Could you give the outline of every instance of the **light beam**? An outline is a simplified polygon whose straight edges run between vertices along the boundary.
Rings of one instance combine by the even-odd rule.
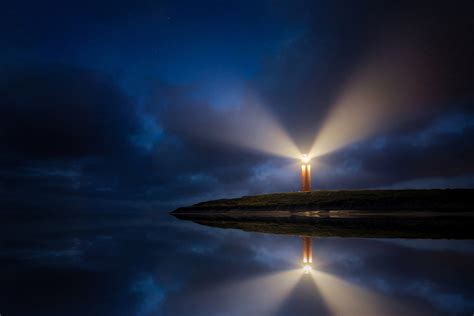
[[[406,43],[398,41],[392,41],[378,45],[382,48],[374,52],[356,70],[330,111],[317,135],[309,153],[309,157],[316,157],[330,153],[348,145],[383,132],[395,129],[402,124],[414,123],[420,117],[426,114],[426,105],[433,101],[437,93],[432,87],[436,87],[436,77],[432,72],[433,67],[428,59],[418,53],[413,43]]]
[[[203,110],[199,111],[190,108],[193,104],[185,104],[167,108],[166,116],[173,118],[173,124],[169,127],[179,129],[181,133],[185,132],[187,137],[226,144],[230,144],[273,155],[299,159],[301,155],[299,150],[286,131],[285,131],[257,97],[250,93],[242,98],[242,103],[238,106],[215,108],[209,106]],[[182,113],[189,110],[193,120],[191,125],[187,120],[186,116]]]

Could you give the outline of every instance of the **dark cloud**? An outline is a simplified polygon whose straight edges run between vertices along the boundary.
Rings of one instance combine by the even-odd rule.
[[[433,126],[418,131],[381,137],[371,142],[363,142],[320,158],[323,165],[322,174],[319,178],[322,183],[322,187],[386,187],[399,185],[406,187],[415,186],[417,182],[421,187],[440,186],[440,179],[445,179],[444,186],[449,187],[461,187],[467,185],[473,185],[472,177],[474,173],[474,149],[471,140],[474,136],[473,124],[451,123],[449,127],[455,129],[450,131],[436,130]],[[422,179],[427,179],[423,186]]]
[[[56,194],[58,199],[62,199],[62,195],[68,193],[86,193],[90,188],[107,190],[114,183],[126,178],[133,182],[133,177],[124,166],[131,165],[135,170],[139,170],[135,161],[139,155],[139,151],[132,142],[132,137],[141,132],[141,123],[137,114],[137,108],[130,98],[121,91],[112,80],[93,71],[53,64],[17,67],[7,67],[3,69],[0,87],[0,142],[2,167],[1,176],[3,192],[43,193]],[[146,161],[141,158],[140,165]]]
[[[0,175],[3,203],[7,208],[22,205],[39,208],[55,206],[71,208],[104,207],[104,201],[110,199],[110,208],[142,207],[140,203],[159,201],[161,209],[176,206],[177,200],[203,195],[224,194],[227,187],[237,189],[251,177],[254,164],[263,161],[263,157],[250,156],[229,146],[224,148],[207,143],[191,142],[183,135],[173,136],[169,128],[156,146],[149,149],[143,148],[138,139],[146,137],[138,106],[110,79],[90,70],[53,64],[17,68],[7,66],[0,89],[0,134],[2,153],[2,169]],[[20,196],[28,194],[30,198],[21,202]]]
[[[52,64],[30,68],[2,69],[0,121],[0,140],[3,152],[7,152],[32,159],[66,159],[117,154],[128,149],[130,138],[139,128],[134,108],[130,99],[119,90],[113,82],[91,71]]]

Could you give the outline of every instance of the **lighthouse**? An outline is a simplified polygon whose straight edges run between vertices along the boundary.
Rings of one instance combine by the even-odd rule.
[[[301,168],[302,188],[301,192],[310,192],[311,190],[311,171],[310,158],[306,154],[302,156],[301,161]]]

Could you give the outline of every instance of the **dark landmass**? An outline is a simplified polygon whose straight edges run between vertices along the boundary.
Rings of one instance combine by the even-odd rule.
[[[377,216],[330,216],[318,215],[321,217],[299,215],[294,213],[269,216],[263,216],[233,213],[209,214],[181,214],[177,213],[173,216],[183,220],[190,220],[199,224],[215,227],[237,229],[252,232],[321,237],[353,237],[376,238],[418,238],[441,239],[474,239],[474,216],[464,214],[431,216],[430,214],[414,216],[393,216],[389,215]]]
[[[373,190],[341,191],[318,191],[306,193],[283,193],[243,197],[238,199],[215,200],[177,209],[172,214],[179,219],[190,220],[203,225],[224,228],[231,228],[254,232],[307,236],[332,237],[397,238],[467,239],[474,239],[474,214],[472,206],[474,190],[468,189],[449,189],[445,190]]]
[[[340,210],[387,211],[394,211],[398,212],[405,211],[463,211],[472,212],[474,203],[474,189],[435,189],[433,190],[323,190],[310,192],[282,193],[248,196],[232,199],[223,199],[204,202],[190,206],[179,208],[172,213],[189,213],[243,211],[282,211],[299,212],[303,211]]]

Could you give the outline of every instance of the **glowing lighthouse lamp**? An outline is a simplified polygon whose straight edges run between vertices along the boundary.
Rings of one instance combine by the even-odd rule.
[[[301,167],[302,187],[302,192],[310,192],[311,190],[311,171],[310,158],[308,155],[304,154],[301,158]]]

